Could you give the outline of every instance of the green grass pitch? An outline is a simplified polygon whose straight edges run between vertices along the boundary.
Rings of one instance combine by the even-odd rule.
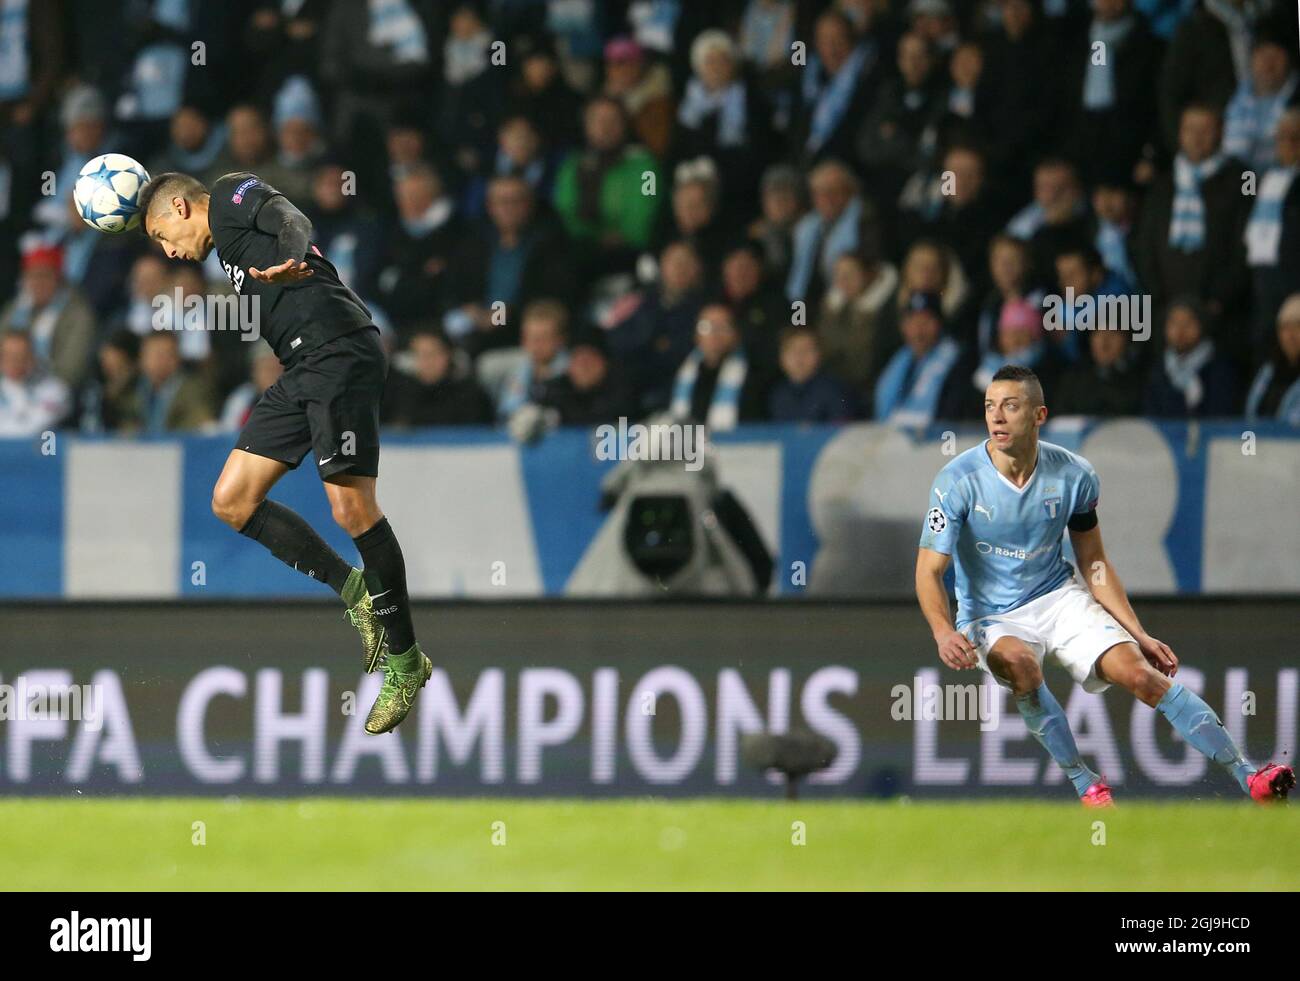
[[[1299,817],[1285,808],[1259,809],[1244,803],[1129,803],[1102,814],[1068,803],[959,803],[616,800],[608,802],[500,799],[18,799],[0,800],[0,866],[8,890],[732,890],[962,890],[966,889],[1167,890],[1300,890],[1300,872],[1293,860]]]

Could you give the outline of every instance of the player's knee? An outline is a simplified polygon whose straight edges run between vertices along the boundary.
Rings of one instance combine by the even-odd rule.
[[[1140,669],[1134,672],[1127,687],[1137,699],[1150,706],[1154,707],[1163,698],[1171,683],[1167,678],[1148,664],[1143,663]]]
[[[352,537],[357,537],[372,527],[376,520],[373,516],[372,509],[364,499],[351,495],[335,497],[331,502],[333,518],[338,525]]]
[[[211,501],[212,512],[217,518],[236,530],[244,528],[256,507],[257,502],[248,499],[247,495],[241,494],[236,489],[219,483],[214,489]]]
[[[1043,679],[1040,662],[1034,652],[1025,646],[1018,645],[1013,647],[995,650],[989,655],[989,664],[996,675],[1009,683],[1017,694],[1023,694],[1035,690],[1042,684]]]

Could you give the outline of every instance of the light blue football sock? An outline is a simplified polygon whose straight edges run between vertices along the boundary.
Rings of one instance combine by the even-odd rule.
[[[1015,698],[1016,705],[1029,730],[1069,777],[1080,797],[1101,777],[1083,763],[1064,711],[1044,682],[1033,692]]]
[[[1166,692],[1156,707],[1191,746],[1229,771],[1239,784],[1244,792],[1249,793],[1247,778],[1256,770],[1243,756],[1217,715],[1198,695],[1175,682]]]

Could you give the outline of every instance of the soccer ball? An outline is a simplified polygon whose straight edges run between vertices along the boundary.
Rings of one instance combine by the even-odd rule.
[[[117,153],[107,153],[93,158],[81,168],[74,190],[74,198],[79,214],[86,223],[99,231],[114,234],[135,228],[139,224],[138,203],[139,191],[150,178],[143,166],[131,157]]]

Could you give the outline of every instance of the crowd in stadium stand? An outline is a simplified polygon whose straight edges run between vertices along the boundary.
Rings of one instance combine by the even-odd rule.
[[[1300,80],[1295,10],[1277,0],[716,0],[479,0],[278,0],[10,0],[0,16],[0,436],[64,427],[115,433],[235,430],[282,369],[265,344],[203,323],[206,307],[172,304],[174,322],[160,325],[157,299],[229,293],[215,253],[203,264],[169,262],[141,234],[101,235],[78,219],[71,192],[81,164],[106,150],[132,154],[153,173],[177,169],[207,180],[249,170],[285,194],[314,221],[313,240],[372,311],[393,358],[383,417],[388,425],[499,424],[528,439],[557,424],[587,425],[666,412],[724,429],[749,421],[887,420],[903,426],[982,418],[984,385],[1004,362],[1028,364],[1042,377],[1053,414],[1300,420]]]

